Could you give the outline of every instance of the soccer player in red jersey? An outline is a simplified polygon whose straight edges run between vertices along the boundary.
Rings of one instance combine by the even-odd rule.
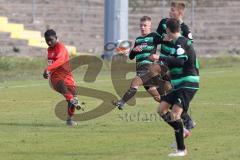
[[[66,122],[66,124],[70,126],[77,125],[77,124],[74,120],[73,122],[73,117],[75,110],[76,107],[80,106],[78,102],[76,88],[71,69],[69,62],[69,54],[63,43],[59,42],[55,31],[51,29],[49,29],[44,33],[45,40],[48,46],[49,46],[47,50],[48,52],[47,61],[48,59],[48,67],[46,67],[44,71],[43,76],[45,79],[49,79],[51,85],[52,85],[53,89],[63,95],[68,103],[68,118]]]

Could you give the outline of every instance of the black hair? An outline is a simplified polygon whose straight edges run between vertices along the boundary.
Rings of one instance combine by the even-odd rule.
[[[53,29],[49,29],[44,33],[44,37],[55,36],[56,37],[57,36],[55,31]]]
[[[180,31],[180,21],[176,19],[172,18],[169,18],[166,23],[167,28],[173,33],[181,32]]]

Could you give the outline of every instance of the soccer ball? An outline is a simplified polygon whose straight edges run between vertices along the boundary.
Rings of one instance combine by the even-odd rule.
[[[128,54],[130,50],[130,48],[131,46],[129,41],[118,41],[118,44],[116,48],[115,47],[115,52],[119,54]]]

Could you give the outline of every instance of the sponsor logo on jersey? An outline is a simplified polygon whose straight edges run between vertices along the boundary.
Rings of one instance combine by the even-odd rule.
[[[146,43],[142,43],[140,46],[141,50],[142,49],[148,46],[148,44]]]

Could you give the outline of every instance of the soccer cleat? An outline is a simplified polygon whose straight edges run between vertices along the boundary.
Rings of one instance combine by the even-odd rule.
[[[79,103],[78,99],[75,97],[74,98],[70,100],[70,105],[71,107],[75,107],[77,110],[81,110],[84,111],[84,109]],[[84,104],[83,102],[82,104]]]
[[[182,157],[187,155],[187,150],[186,149],[184,150],[177,150],[174,152],[169,154],[168,156],[171,157]]]
[[[68,118],[66,122],[66,125],[69,126],[77,126],[78,124],[78,123],[74,121],[70,118]]]
[[[191,119],[185,122],[184,123],[185,128],[186,126],[186,129],[190,130],[196,127],[196,122],[195,122]]]
[[[112,104],[117,107],[118,107],[119,110],[123,110],[124,107],[124,103],[120,100],[118,101],[112,101]]]
[[[79,106],[79,103],[77,98],[74,98],[70,100],[70,104],[75,107]]]

